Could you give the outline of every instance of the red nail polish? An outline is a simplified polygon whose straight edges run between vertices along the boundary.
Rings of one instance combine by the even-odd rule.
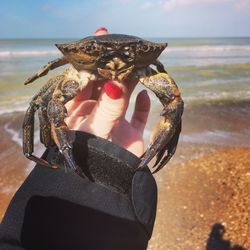
[[[109,32],[108,31],[105,27],[101,27],[99,28],[94,32],[97,33],[101,31]]]
[[[104,88],[105,91],[108,96],[112,99],[118,99],[120,98],[122,94],[122,90],[116,85],[111,81],[109,81],[105,83]]]

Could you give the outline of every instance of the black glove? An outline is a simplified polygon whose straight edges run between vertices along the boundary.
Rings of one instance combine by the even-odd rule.
[[[106,140],[82,132],[76,131],[73,152],[77,163],[89,178],[82,178],[76,174],[67,170],[63,167],[56,170],[37,165],[16,193],[10,204],[0,227],[0,249],[11,249],[54,250],[58,249],[87,250],[99,249],[104,250],[139,250],[146,249],[152,233],[156,213],[157,189],[155,181],[150,171],[146,168],[142,170],[135,171],[140,161],[136,156]],[[56,149],[50,149],[45,152],[43,158],[50,160],[56,159],[59,155]]]

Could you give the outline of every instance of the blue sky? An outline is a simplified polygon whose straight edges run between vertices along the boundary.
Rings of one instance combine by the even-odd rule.
[[[111,33],[123,33],[145,37],[208,37],[231,36],[250,36],[250,0],[141,0],[95,0],[91,1],[77,0],[7,0],[9,1],[0,0],[0,38],[48,38],[52,37],[59,38],[80,38],[93,33],[98,27],[103,26],[107,27]]]

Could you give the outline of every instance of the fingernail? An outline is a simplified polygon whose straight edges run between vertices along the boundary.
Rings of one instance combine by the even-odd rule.
[[[109,32],[108,31],[105,27],[101,27],[99,28],[94,32],[97,33],[101,31]]]
[[[104,89],[106,93],[110,98],[116,100],[114,99],[118,99],[120,98],[122,94],[122,90],[116,85],[111,81],[109,81],[105,83],[104,88]]]

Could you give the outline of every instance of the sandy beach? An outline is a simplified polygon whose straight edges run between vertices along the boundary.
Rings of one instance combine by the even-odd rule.
[[[159,193],[158,207],[155,227],[148,249],[153,250],[201,249],[208,250],[237,250],[250,249],[250,227],[249,216],[250,200],[249,196],[250,190],[250,157],[249,134],[245,133],[249,126],[249,116],[245,113],[250,104],[246,102],[232,103],[187,106],[184,115],[183,130],[176,154],[167,167],[155,175],[157,181]],[[2,115],[0,119],[0,129],[2,137],[0,145],[0,158],[1,162],[0,175],[0,218],[2,218],[11,198],[28,174],[30,162],[24,158],[20,143],[20,134],[12,131],[20,131],[23,113],[19,112]],[[221,137],[221,130],[226,134]],[[152,111],[154,115],[159,114]],[[227,137],[228,133],[232,135]]]
[[[196,145],[192,145],[193,150],[197,149],[204,156],[178,164],[171,163],[165,171],[159,174],[158,179],[159,195],[158,212],[153,237],[151,240],[149,249],[162,249],[167,250],[188,249],[225,250],[234,249],[236,245],[241,246],[241,250],[250,248],[249,234],[250,230],[249,214],[250,200],[249,196],[250,186],[250,148],[232,148],[226,147],[215,148],[211,145],[207,148],[201,148]],[[219,229],[225,230],[225,235],[221,234]],[[190,147],[184,143],[180,147]],[[214,152],[207,153],[209,150]]]
[[[0,152],[0,159],[1,163],[0,172],[0,199],[1,203],[0,208],[0,220],[1,220],[9,203],[10,200],[15,192],[22,183],[28,173],[26,170],[26,166],[30,163],[24,158],[21,147],[12,137],[13,135],[7,132],[6,129],[10,131],[20,128],[23,115],[23,113],[16,113],[14,114],[4,115],[0,117],[0,131],[1,135]]]

